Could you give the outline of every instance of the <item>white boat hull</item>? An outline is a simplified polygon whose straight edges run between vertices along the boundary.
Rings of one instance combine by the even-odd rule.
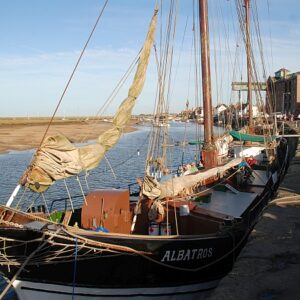
[[[95,299],[93,300],[102,299],[110,299],[112,298],[116,300],[131,299],[140,299],[147,300],[154,299],[165,300],[198,299],[204,299],[210,289],[216,287],[219,281],[217,280],[212,281],[199,284],[179,286],[172,287],[150,288],[112,289],[100,289],[80,287],[75,287],[67,286],[16,280],[13,284],[19,300],[39,300],[44,299],[67,300],[74,299],[78,300]]]

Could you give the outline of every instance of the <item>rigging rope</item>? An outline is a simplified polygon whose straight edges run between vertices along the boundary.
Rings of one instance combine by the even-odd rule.
[[[84,191],[83,192],[83,188],[81,184],[79,176],[76,177],[78,183],[83,197],[85,204],[86,206],[87,204],[87,203]]]
[[[172,68],[175,39],[177,15],[177,7],[178,1],[172,0],[170,3],[168,17],[167,16],[166,33],[164,37],[162,34],[162,21],[161,24],[160,51],[159,59],[155,48],[155,56],[157,65],[158,79],[158,83],[156,99],[156,103],[153,115],[155,116],[154,121],[159,125],[166,125],[168,121],[169,102],[171,87]],[[152,167],[159,171],[161,171],[167,164],[167,151],[166,153],[169,138],[167,126],[157,126],[152,130],[149,142],[146,169],[145,171],[149,173],[151,168]]]
[[[253,22],[255,26],[256,34],[257,38],[260,57],[261,62],[260,63],[262,69],[263,75],[264,80],[266,80],[266,70],[265,63],[263,55],[262,43],[259,24],[257,7],[255,3],[252,7]],[[236,8],[241,30],[243,37],[244,43],[246,46],[246,25],[244,21],[245,18],[245,14],[242,0],[236,0]],[[250,42],[250,49],[251,71],[251,77],[255,80],[253,81],[259,83],[259,74],[255,57],[252,45],[253,43]],[[265,107],[263,103],[261,92],[258,87],[255,90],[256,100],[257,106],[262,110],[265,116]],[[262,128],[264,134],[271,135],[271,130],[270,126],[266,126]],[[268,118],[264,118],[267,125],[269,124]],[[254,5],[256,9],[253,8]],[[253,36],[252,39],[253,41]]]
[[[140,54],[142,50],[142,47],[128,68],[125,73],[119,81],[116,86],[108,97],[104,103],[99,109],[95,115],[95,117],[97,117],[104,114],[105,111],[115,98],[118,93],[129,76],[139,61]],[[90,130],[90,132],[94,130],[97,124],[98,120],[96,119],[93,121],[94,125]],[[86,141],[88,137],[88,133],[87,133],[82,137],[81,142],[82,143]]]
[[[94,32],[103,13],[105,9],[108,2],[108,0],[106,0],[100,12],[96,21],[88,38],[81,52],[74,68],[71,74],[63,91],[58,103],[50,120],[43,136],[37,151],[40,149],[43,142],[44,141],[47,134],[55,116],[61,103],[70,84],[76,71],[79,64],[88,45]]]
[[[29,255],[28,255],[26,259],[18,270],[9,282],[9,283],[5,288],[0,295],[0,299],[4,299],[3,298],[6,294],[10,288],[13,284],[16,279],[17,279],[19,275],[23,270],[29,261],[33,258],[35,254],[41,250],[48,242],[50,240],[54,238],[61,230],[61,228],[58,228],[52,237],[45,239],[45,235],[44,234],[42,238],[43,242]]]
[[[72,213],[74,213],[73,201],[72,200],[71,195],[66,182],[66,179],[62,180],[64,181],[64,184],[66,188],[67,192],[70,202]]]

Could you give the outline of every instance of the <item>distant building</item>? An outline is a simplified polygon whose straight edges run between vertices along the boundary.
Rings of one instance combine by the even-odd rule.
[[[280,112],[283,114],[291,114],[296,115],[300,114],[300,71],[292,74],[288,69],[283,68],[275,72],[275,77],[269,77],[267,82],[268,90],[266,94],[267,112]]]
[[[204,118],[204,111],[202,107],[195,107],[197,108],[193,109],[190,115],[191,120],[192,119],[195,119]]]
[[[252,107],[252,114],[253,118],[257,118],[262,116],[262,115],[261,111],[260,111],[258,106],[254,105]],[[249,113],[249,106],[250,105],[246,104],[246,108],[244,110],[244,115],[247,115],[248,117]]]
[[[216,106],[214,110],[215,111],[215,115],[219,115],[223,112],[224,112],[229,108],[224,104],[220,104]]]

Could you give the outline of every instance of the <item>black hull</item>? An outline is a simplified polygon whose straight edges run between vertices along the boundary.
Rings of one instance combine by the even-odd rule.
[[[74,243],[69,244],[74,249],[73,258],[66,262],[54,262],[60,260],[59,256],[48,263],[39,262],[35,264],[28,264],[23,272],[17,277],[22,280],[39,281],[56,284],[73,285],[74,271],[76,279],[76,286],[87,286],[101,288],[130,288],[167,286],[199,283],[199,281],[208,281],[222,278],[232,268],[232,263],[242,247],[241,241],[247,233],[242,230],[235,233],[225,233],[215,236],[173,239],[164,239],[118,238],[103,237],[96,239],[102,242],[120,244],[134,249],[142,254],[122,253],[108,253],[103,250],[103,254],[95,256],[83,253],[79,243],[77,247]],[[30,240],[36,239],[36,234],[25,229],[22,236],[19,229],[14,235],[13,230],[0,231],[1,236],[18,236],[18,239]],[[1,266],[1,272],[10,279],[17,269],[11,267],[9,273],[7,267]],[[46,250],[56,253],[61,247],[56,245]],[[25,256],[30,255],[32,247],[23,248]],[[76,272],[74,269],[76,252],[80,253],[76,260]],[[36,243],[32,248],[38,247],[41,243]],[[65,242],[56,239],[57,243]],[[150,252],[150,255],[142,253]]]
[[[78,289],[83,288],[90,290],[101,290],[101,298],[117,297],[111,291],[117,291],[118,295],[122,294],[122,298],[139,295],[143,289],[143,298],[152,297],[153,290],[159,290],[159,296],[167,296],[201,292],[215,287],[219,280],[229,272],[247,237],[248,232],[245,228],[236,232],[222,233],[217,236],[199,237],[175,240],[163,239],[144,240],[140,239],[114,239],[114,243],[119,243],[135,249],[145,251],[145,244],[151,255],[124,254],[120,253],[113,254],[105,253],[96,257],[75,259],[76,253],[68,262],[28,264],[18,277],[18,281],[29,282],[30,288],[23,288],[20,294],[30,291],[36,282],[37,286],[33,291],[40,293],[45,283],[48,291],[48,285],[63,286],[70,289],[74,287]],[[9,273],[7,266],[1,266],[1,270],[4,275],[11,279],[17,268],[11,267]],[[36,236],[27,230],[23,233],[28,239],[30,235]],[[111,242],[110,238],[103,238],[101,242]],[[20,230],[17,235],[20,239]],[[57,247],[52,251],[58,251]],[[70,296],[69,292],[64,296]],[[11,230],[10,236],[14,235]],[[84,297],[89,298],[86,293]]]

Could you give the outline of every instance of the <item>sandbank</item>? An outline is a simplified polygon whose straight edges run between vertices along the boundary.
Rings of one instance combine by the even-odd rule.
[[[5,153],[14,150],[24,150],[36,148],[39,146],[43,137],[49,122],[49,118],[2,118],[0,121],[0,153]],[[111,127],[112,125],[110,120],[91,120],[87,118],[69,118],[67,119],[55,119],[52,124],[47,134],[48,135],[63,134],[72,142],[83,142],[88,140],[92,140]],[[124,133],[137,130],[133,126],[137,124],[137,120],[131,120],[130,124],[124,129]]]

